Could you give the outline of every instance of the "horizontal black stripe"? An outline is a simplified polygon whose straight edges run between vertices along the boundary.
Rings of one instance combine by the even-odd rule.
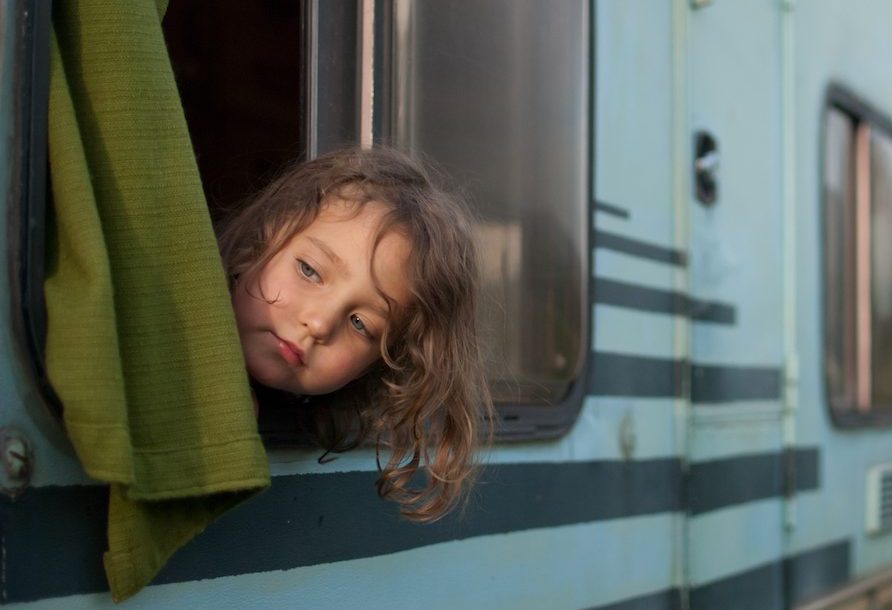
[[[678,360],[595,351],[588,358],[589,374],[589,393],[598,396],[659,397],[683,397],[688,376],[690,380],[691,401],[696,404],[718,403],[745,400],[778,400],[781,396],[781,372],[779,368],[705,365],[697,364],[689,365],[688,360]]]
[[[685,252],[678,250],[619,235],[601,230],[594,230],[594,247],[612,250],[634,256],[683,267],[687,265],[687,257]]]
[[[615,205],[600,201],[595,201],[595,209],[602,212],[621,218],[626,219],[630,219],[630,212],[626,209]]]
[[[748,570],[692,589],[690,593],[690,610],[753,610],[780,610],[792,607],[808,598],[812,598],[827,592],[848,581],[851,577],[851,542],[847,540],[837,542]]]
[[[683,381],[686,374],[686,363],[681,361],[603,352],[592,352],[588,360],[590,369],[588,377],[590,385],[589,394],[601,396],[668,397],[682,397]]]
[[[736,307],[729,304],[718,302],[695,299],[690,299],[688,315],[696,322],[708,322],[724,324],[736,324]]]
[[[716,302],[697,300],[680,293],[641,286],[606,278],[596,278],[592,283],[592,302],[645,311],[690,317],[694,321],[733,325],[736,321],[736,310],[732,305]]]
[[[814,599],[846,583],[851,577],[851,544],[847,540],[833,543],[801,553],[787,559],[784,563],[787,600],[787,607],[792,607],[807,600]]]
[[[374,473],[356,472],[275,477],[271,489],[221,518],[171,560],[156,582],[174,582],[283,569],[378,555],[469,537],[682,510],[682,481],[680,461],[669,458],[636,462],[589,462],[510,464],[488,467],[463,517],[455,514],[432,526],[411,525],[398,519],[392,505],[379,501],[373,493]],[[9,603],[106,590],[100,559],[105,546],[106,489],[98,486],[34,487],[15,501],[0,499],[0,517],[6,545],[6,592]],[[784,492],[778,481],[782,454],[732,458],[691,465],[689,496],[692,513]],[[826,582],[837,583],[841,567],[847,567],[845,548],[838,545],[829,551],[811,552],[795,559],[787,568],[797,575],[797,595],[811,595]],[[796,449],[798,490],[813,489],[818,485],[818,451],[812,448]],[[657,602],[649,596],[628,603]],[[770,482],[767,486],[755,480],[761,477]]]
[[[695,515],[725,507],[785,495],[784,474],[786,465],[783,453],[767,453],[762,454],[738,456],[703,462],[695,462],[690,465],[688,492],[688,510]],[[819,484],[818,448],[797,448],[794,452],[796,468],[795,482],[796,492],[817,489]]]
[[[11,501],[4,495],[0,495],[0,529],[4,537],[5,566],[4,591],[6,602],[18,602],[108,590],[102,566],[102,554],[106,547],[106,525],[108,498],[107,488],[100,486],[71,486],[67,487],[46,487],[27,489],[16,501]]]
[[[374,493],[375,473],[355,472],[274,477],[271,488],[218,520],[175,556],[154,582],[167,583],[292,568],[378,555],[471,537],[681,510],[681,468],[678,459],[669,458],[636,462],[613,461],[495,465],[486,469],[463,517],[456,513],[432,525],[414,525],[398,519],[392,504],[380,501]],[[6,600],[13,602],[99,591],[106,588],[100,560],[105,546],[106,489],[93,486],[31,488],[14,502],[4,499],[0,505],[6,548]]]
[[[693,364],[691,371],[691,401],[696,404],[749,400],[778,400],[781,396],[781,369],[773,367],[750,367],[703,365]]]
[[[792,452],[796,492],[801,491],[814,490],[820,488],[820,452],[818,448],[799,448],[787,451]]]
[[[826,593],[847,582],[851,577],[851,543],[847,540],[832,543],[692,589],[690,593],[690,610],[747,610],[769,608],[791,608],[798,604]],[[608,605],[595,607],[590,610],[677,610],[681,607],[680,593],[676,588],[652,595],[639,597]]]
[[[711,583],[694,588],[690,592],[689,610],[784,610],[783,571],[782,562],[778,561]]]
[[[681,598],[679,589],[669,589],[661,592],[649,595],[632,598],[607,605],[603,605],[591,608],[588,610],[681,610]]]

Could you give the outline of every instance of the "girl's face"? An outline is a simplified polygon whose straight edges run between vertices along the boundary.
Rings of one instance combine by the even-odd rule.
[[[249,374],[266,386],[303,395],[328,394],[362,375],[380,356],[379,339],[388,322],[387,304],[379,290],[402,306],[410,300],[409,281],[407,273],[410,245],[406,238],[395,231],[385,233],[375,248],[374,241],[382,218],[389,208],[382,203],[370,202],[358,208],[338,198],[331,198],[311,224],[287,243],[262,270],[251,287],[237,282],[232,293],[234,312]],[[275,301],[268,304],[260,295]]]

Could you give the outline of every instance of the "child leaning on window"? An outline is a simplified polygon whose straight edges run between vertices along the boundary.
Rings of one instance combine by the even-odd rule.
[[[219,243],[230,286],[237,325],[249,375],[256,384],[310,398],[301,409],[317,442],[327,451],[348,451],[368,438],[391,455],[384,466],[379,460],[378,495],[398,503],[407,519],[426,522],[439,519],[466,497],[477,472],[475,454],[481,441],[491,441],[492,404],[484,381],[476,324],[477,264],[467,211],[458,199],[434,187],[426,171],[406,156],[388,149],[347,149],[290,168],[218,228]],[[419,468],[426,474],[423,486],[409,485]]]

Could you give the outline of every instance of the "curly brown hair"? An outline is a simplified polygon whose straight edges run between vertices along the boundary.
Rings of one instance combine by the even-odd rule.
[[[232,289],[249,285],[287,242],[315,221],[327,197],[335,196],[361,205],[374,200],[389,206],[378,239],[387,231],[400,231],[412,244],[408,273],[412,302],[401,305],[389,300],[389,324],[380,340],[382,358],[367,374],[332,394],[313,398],[300,415],[308,419],[306,428],[326,453],[347,451],[368,440],[375,443],[379,475],[376,484],[379,497],[397,502],[403,515],[412,521],[431,522],[441,518],[466,497],[480,470],[474,456],[482,445],[492,441],[493,407],[483,375],[476,320],[478,265],[467,208],[461,199],[435,186],[431,171],[409,157],[391,149],[379,148],[370,150],[344,149],[289,167],[251,201],[218,225],[218,241]],[[413,479],[419,470],[426,475],[423,485]],[[389,458],[381,465],[381,450],[389,451]]]

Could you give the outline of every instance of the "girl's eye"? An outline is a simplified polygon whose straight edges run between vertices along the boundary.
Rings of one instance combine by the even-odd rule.
[[[297,259],[299,270],[302,275],[308,279],[312,281],[319,281],[319,276],[315,269],[304,261],[300,259]]]
[[[367,337],[371,337],[370,333],[366,328],[364,323],[360,317],[356,314],[351,314],[350,318],[350,322],[353,328],[362,334]]]

